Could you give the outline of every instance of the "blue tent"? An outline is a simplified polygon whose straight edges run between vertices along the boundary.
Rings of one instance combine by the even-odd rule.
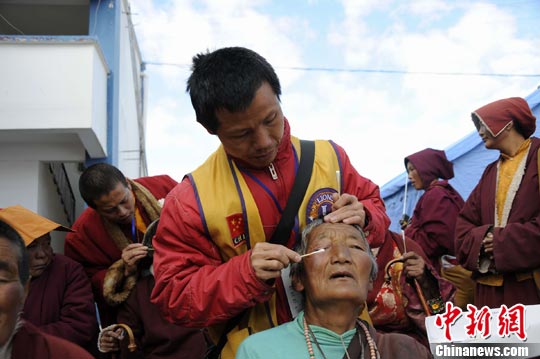
[[[446,154],[448,159],[453,162],[455,176],[450,182],[452,185],[462,196],[465,201],[478,182],[486,166],[497,159],[499,152],[495,150],[487,150],[477,132],[473,131],[461,140],[445,149]],[[390,229],[398,232],[400,231],[399,220],[402,216],[404,211],[403,205],[405,190],[405,183],[407,176],[406,171],[399,175],[381,187],[381,194],[386,206],[387,213],[391,220],[391,224]],[[537,120],[537,127],[534,136],[539,137],[540,117],[540,89],[538,88],[525,98]],[[414,209],[414,208],[423,191],[418,191],[411,186],[409,181],[407,189],[407,195],[405,211],[411,217]]]

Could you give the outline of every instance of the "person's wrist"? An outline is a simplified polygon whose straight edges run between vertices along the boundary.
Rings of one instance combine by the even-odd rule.
[[[133,275],[136,271],[137,267],[135,266],[130,266],[126,264],[125,263],[124,270],[124,276],[129,276]]]

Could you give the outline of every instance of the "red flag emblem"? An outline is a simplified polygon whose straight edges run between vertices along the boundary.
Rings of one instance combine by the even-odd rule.
[[[242,213],[237,213],[226,217],[234,247],[236,247],[243,243],[245,240],[244,220],[243,219]]]

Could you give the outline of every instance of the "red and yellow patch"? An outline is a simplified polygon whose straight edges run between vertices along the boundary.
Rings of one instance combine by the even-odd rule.
[[[237,213],[226,217],[231,237],[232,242],[234,247],[237,247],[243,243],[246,239],[245,229],[244,225],[244,221],[242,213]]]

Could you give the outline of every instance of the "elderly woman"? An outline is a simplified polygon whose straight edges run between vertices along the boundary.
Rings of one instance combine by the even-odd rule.
[[[293,321],[248,337],[240,346],[236,358],[340,358],[431,358],[430,352],[426,348],[410,337],[399,334],[378,334],[365,322],[358,319],[377,273],[377,265],[362,231],[359,226],[340,223],[325,223],[317,218],[303,231],[300,254],[306,255],[301,262],[292,264],[291,278],[294,289],[304,294],[305,308]]]
[[[90,351],[94,348],[91,344],[97,334],[97,323],[95,314],[93,294],[90,283],[83,269],[82,265],[61,254],[55,254],[51,246],[51,231],[71,231],[70,229],[52,221],[20,205],[15,205],[0,210],[0,219],[6,222],[18,232],[23,239],[26,246],[29,258],[30,278],[29,290],[23,310],[22,317],[36,326],[43,332],[68,340],[81,346]]]
[[[92,359],[91,355],[75,344],[64,339],[45,333],[19,316],[23,307],[30,274],[29,261],[23,240],[19,234],[8,224],[0,219],[0,358],[22,359],[20,358],[34,358],[47,359],[52,358],[79,359]]]

